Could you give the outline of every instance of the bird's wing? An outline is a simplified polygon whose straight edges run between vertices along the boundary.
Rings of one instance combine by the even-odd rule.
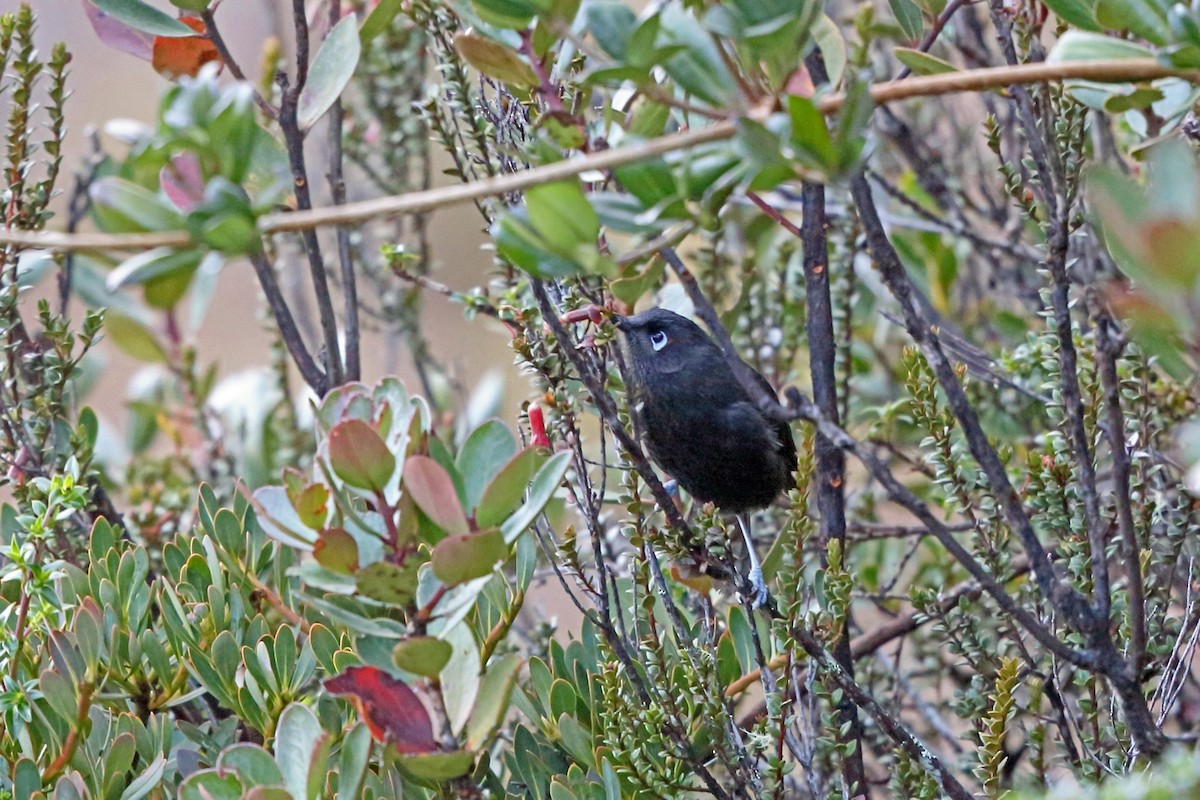
[[[795,472],[798,465],[797,450],[790,425],[782,420],[774,421],[767,420],[777,440],[777,451],[784,457],[790,472]],[[758,384],[778,402],[778,396],[774,388],[760,372],[751,369]]]

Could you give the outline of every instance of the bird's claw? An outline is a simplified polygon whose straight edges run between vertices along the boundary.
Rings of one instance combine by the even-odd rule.
[[[769,592],[764,579],[763,571],[760,566],[755,566],[750,571],[748,576],[751,592],[751,605],[752,609],[757,609],[765,605],[769,597]]]

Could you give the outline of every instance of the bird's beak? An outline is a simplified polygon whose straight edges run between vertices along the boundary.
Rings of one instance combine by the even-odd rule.
[[[628,328],[628,318],[614,313],[611,317],[612,322],[619,331],[626,331]]]

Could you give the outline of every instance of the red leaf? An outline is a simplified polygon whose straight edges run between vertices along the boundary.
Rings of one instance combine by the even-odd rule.
[[[193,37],[154,37],[151,62],[155,70],[165,77],[172,79],[185,75],[194,77],[205,64],[220,60],[218,51],[209,38],[205,35]],[[201,34],[206,34],[206,28],[202,20],[196,17],[184,17],[179,20]]]
[[[436,752],[439,748],[433,734],[431,721],[428,712],[411,688],[378,668],[367,666],[355,666],[324,682],[324,689],[332,695],[351,697],[376,740],[393,744],[400,753],[412,754]]]
[[[152,58],[154,37],[150,34],[139,31],[112,17],[106,12],[98,8],[89,0],[83,0],[84,9],[99,39],[108,46],[148,61]]]
[[[388,483],[395,469],[395,458],[381,437],[370,425],[360,420],[350,419],[337,424],[329,434],[328,447],[330,463],[336,475],[351,486],[372,491],[382,491]]]
[[[470,530],[452,479],[443,467],[430,457],[415,454],[406,461],[404,468],[404,486],[421,510],[440,528],[448,534],[464,534]]]

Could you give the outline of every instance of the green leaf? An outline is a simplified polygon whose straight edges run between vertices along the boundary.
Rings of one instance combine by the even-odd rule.
[[[475,757],[473,753],[461,751],[415,755],[398,755],[397,765],[414,777],[422,780],[438,782],[450,780],[465,775],[474,762]]]
[[[465,506],[469,509],[476,509],[488,484],[513,456],[516,450],[516,443],[512,434],[505,425],[497,420],[489,420],[474,430],[463,444],[455,460],[455,467],[463,478]]]
[[[541,9],[538,3],[531,0],[472,0],[472,4],[483,21],[498,28],[505,29],[520,30],[526,28]]]
[[[507,558],[510,548],[499,528],[487,531],[447,536],[434,546],[431,560],[434,574],[447,585],[457,585],[489,574],[494,570],[497,563]]]
[[[480,684],[478,695],[466,728],[466,745],[468,749],[475,751],[484,749],[488,744],[491,737],[505,717],[509,707],[511,695],[524,660],[517,654],[508,654],[488,664],[487,669]]]
[[[337,800],[356,800],[362,796],[362,785],[371,753],[372,737],[369,727],[364,724],[358,724],[343,739],[339,759]]]
[[[912,0],[889,0],[889,5],[898,24],[909,41],[914,42],[921,40],[924,30],[924,19],[920,9]]]
[[[837,155],[824,118],[811,99],[792,95],[787,97],[787,107],[791,122],[791,144],[804,156],[801,160],[824,169],[830,169],[836,166]]]
[[[397,643],[393,651],[393,661],[398,668],[407,672],[429,678],[437,677],[452,656],[453,648],[449,643],[438,638],[426,636],[415,636]]]
[[[302,129],[308,129],[333,106],[354,74],[361,51],[356,14],[350,13],[332,28],[321,45],[309,69],[308,80],[299,98],[297,110],[297,122]]]
[[[223,750],[218,758],[217,765],[218,770],[231,770],[237,773],[248,786],[273,785],[283,786],[284,779],[279,767],[273,756],[260,746],[248,743],[237,743]]]
[[[678,5],[670,4],[664,7],[661,16],[661,33],[676,50],[660,64],[674,81],[687,92],[717,107],[725,107],[737,92],[736,85],[712,37],[691,14],[686,12]]]
[[[1045,4],[1056,16],[1074,26],[1084,30],[1098,33],[1103,31],[1096,18],[1096,0],[1045,0]]]
[[[826,63],[826,67],[831,85],[836,86],[841,82],[848,58],[846,43],[841,31],[828,15],[821,13],[814,22],[811,30],[811,34]]]
[[[403,0],[379,0],[378,4],[370,11],[359,30],[359,39],[362,46],[366,45],[373,39],[388,28],[403,7]]]
[[[307,707],[298,703],[292,703],[280,714],[275,737],[275,757],[284,778],[284,784],[295,800],[316,800],[326,777],[326,766],[330,745],[330,738],[324,731],[316,715]]]
[[[462,732],[475,705],[481,681],[480,652],[468,623],[459,623],[445,630],[439,635],[453,646],[453,654],[439,676],[448,723],[456,736]]]
[[[636,14],[625,3],[614,0],[602,0],[587,4],[587,23],[588,31],[603,51],[615,59],[624,61],[629,40],[638,25]]]
[[[464,534],[470,529],[452,479],[447,471],[432,458],[416,454],[407,460],[404,467],[404,487],[424,514],[443,531],[452,535]]]
[[[837,157],[838,170],[845,171],[855,167],[865,145],[865,130],[871,116],[873,105],[866,82],[858,81],[851,84],[846,93],[846,100],[839,115],[834,140]]]
[[[31,798],[42,789],[41,773],[37,765],[32,759],[22,758],[17,761],[16,767],[13,773],[12,784],[13,796],[20,798]]]
[[[489,231],[500,256],[535,277],[550,279],[575,275],[581,271],[579,265],[546,250],[538,233],[529,223],[527,209],[521,208],[500,215]]]
[[[342,528],[330,528],[321,531],[313,548],[313,556],[321,566],[335,573],[346,575],[351,574],[359,568],[359,556],[357,543],[353,536]]]
[[[660,259],[655,258],[643,271],[632,270],[626,275],[610,283],[609,288],[613,296],[631,308],[635,306],[638,299],[647,292],[660,284],[665,267],[665,263]]]
[[[190,775],[179,785],[178,794],[178,800],[241,800],[243,787],[237,775],[232,773],[223,774],[214,769],[207,769],[195,772]]]
[[[351,419],[340,423],[331,430],[328,439],[328,448],[330,464],[335,474],[351,486],[376,492],[382,491],[387,485],[396,467],[396,459],[378,433],[363,420]]]
[[[167,763],[166,757],[159,753],[145,769],[126,785],[125,789],[120,796],[119,800],[139,800],[158,788],[162,780]]]
[[[599,221],[595,211],[588,201],[578,180],[544,183],[529,189],[526,194],[526,203],[531,224],[552,251],[568,257],[581,245],[594,247],[600,230]]]
[[[1135,59],[1152,58],[1154,54],[1148,48],[1136,43],[1099,34],[1082,31],[1070,30],[1060,37],[1047,58],[1047,63],[1054,63],[1074,61]]]
[[[1172,37],[1167,11],[1169,5],[1158,0],[1098,0],[1095,9],[1095,16],[1100,28],[1114,30],[1130,30],[1139,37],[1159,46],[1167,44]]]
[[[419,564],[415,558],[409,558],[403,567],[384,561],[374,563],[360,570],[357,575],[357,586],[359,592],[369,598],[382,602],[397,605],[405,605],[411,601],[415,594],[417,586]]]
[[[89,189],[97,222],[103,230],[115,233],[126,233],[181,230],[184,226],[183,216],[170,202],[156,193],[125,179],[109,176],[95,181]]]
[[[901,47],[896,47],[893,52],[898,60],[915,74],[920,75],[933,75],[958,71],[954,65],[919,50]]]
[[[541,513],[559,487],[570,464],[571,455],[569,451],[563,451],[555,454],[540,468],[531,485],[526,503],[501,526],[505,542],[510,544],[526,529],[530,526]]]
[[[176,250],[172,248],[160,247],[137,254],[127,259],[109,274],[106,284],[109,291],[114,292],[125,286],[141,284],[155,278],[186,273],[190,275],[198,266],[203,256],[202,252],[196,249]]]
[[[117,20],[135,29],[155,36],[172,37],[192,37],[196,35],[195,31],[169,15],[140,0],[92,0],[94,5]]]
[[[520,452],[502,468],[484,491],[476,513],[476,522],[480,528],[489,528],[500,524],[512,514],[518,507],[530,482],[545,459],[536,447],[528,447]]]
[[[511,49],[492,39],[470,32],[461,32],[454,37],[454,45],[457,52],[473,67],[480,72],[506,84],[518,88],[529,88],[538,85],[538,78],[529,64]]]
[[[143,325],[131,318],[121,314],[110,311],[105,316],[105,331],[107,336],[126,354],[140,361],[152,363],[165,363],[167,358],[166,352],[155,336]]]

